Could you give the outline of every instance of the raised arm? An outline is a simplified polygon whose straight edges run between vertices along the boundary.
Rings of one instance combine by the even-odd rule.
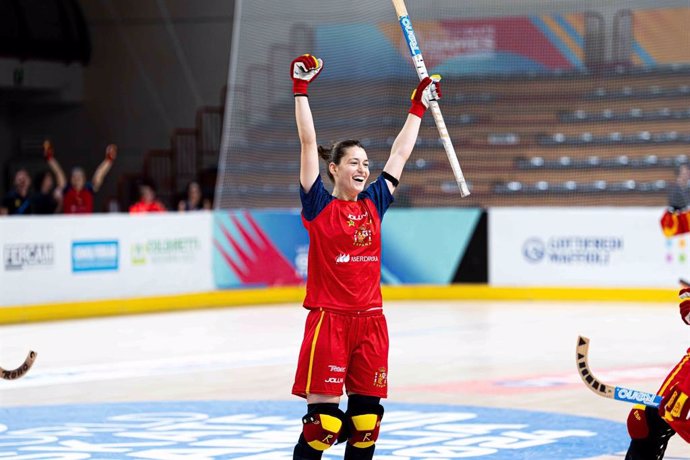
[[[44,157],[50,169],[54,173],[55,177],[57,188],[61,193],[66,185],[66,178],[64,172],[59,163],[54,157],[54,148],[50,140],[44,140],[43,145]]]
[[[293,91],[295,102],[295,115],[301,147],[300,168],[300,185],[308,193],[319,174],[319,164],[318,147],[314,125],[307,92],[309,83],[315,79],[323,68],[322,60],[310,55],[306,54],[295,59],[291,65],[291,77],[293,81]]]
[[[112,164],[115,159],[117,155],[117,146],[113,144],[109,144],[106,148],[105,158],[99,165],[94,173],[92,181],[92,185],[95,193],[99,190],[102,185],[105,178],[112,166]]]
[[[423,116],[429,105],[429,100],[436,100],[441,97],[440,84],[440,76],[434,74],[431,78],[427,77],[421,81],[417,87],[413,92],[411,98],[412,103],[405,124],[397,136],[392,146],[390,156],[384,167],[383,171],[399,181],[405,165],[410,157],[416,143]],[[387,185],[392,194],[397,185],[388,180]]]

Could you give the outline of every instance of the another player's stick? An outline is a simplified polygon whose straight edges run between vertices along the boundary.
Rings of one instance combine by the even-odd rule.
[[[578,336],[576,352],[576,359],[578,370],[583,381],[588,388],[597,394],[604,397],[621,401],[637,404],[641,404],[652,407],[659,407],[662,397],[655,394],[627,388],[605,384],[597,379],[592,373],[589,367],[588,358],[589,339],[582,336]]]
[[[454,148],[439,106],[438,102],[434,100],[429,103],[430,109],[438,130],[442,144],[447,155],[462,197],[467,197],[470,192],[460,166],[457,155]],[[410,19],[408,15],[404,0],[392,0],[394,6],[405,38],[410,52],[413,59],[418,76],[420,81],[429,75]]]
[[[37,353],[31,350],[22,365],[15,369],[11,370],[6,370],[0,367],[0,378],[7,380],[12,380],[17,379],[25,375],[31,368],[37,356]]]

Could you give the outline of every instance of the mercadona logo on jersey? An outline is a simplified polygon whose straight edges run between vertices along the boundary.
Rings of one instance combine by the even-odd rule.
[[[305,409],[302,402],[242,402],[210,401],[200,402],[150,403],[4,408],[0,415],[0,449],[5,456],[21,459],[118,459],[127,458],[170,459],[175,458],[288,460],[292,458],[292,449],[301,429],[300,419]],[[391,460],[476,458],[501,459],[580,459],[624,450],[628,440],[624,424],[563,414],[476,407],[418,405],[387,403],[376,455]],[[343,444],[324,452],[324,459],[342,459]]]

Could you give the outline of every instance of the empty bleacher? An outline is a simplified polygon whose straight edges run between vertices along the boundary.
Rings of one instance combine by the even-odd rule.
[[[472,193],[469,198],[461,199],[431,116],[425,118],[413,157],[403,176],[398,199],[403,205],[424,206],[595,205],[665,205],[668,185],[673,182],[675,167],[688,162],[690,152],[690,90],[687,67],[680,67],[653,71],[628,70],[599,74],[575,72],[569,74],[521,75],[487,78],[444,80],[442,109]],[[351,89],[358,96],[344,102],[341,96],[348,91],[345,82],[315,84],[310,101],[320,142],[325,144],[348,137],[361,139],[372,162],[372,174],[377,174],[387,159],[392,142],[403,123],[411,81],[387,82],[385,90],[365,92],[358,86]],[[236,162],[233,194],[256,194],[258,205],[279,206],[298,206],[297,189],[299,142],[296,133],[292,100],[275,105],[271,119],[249,126],[241,162]],[[257,184],[257,178],[270,179],[270,185]]]

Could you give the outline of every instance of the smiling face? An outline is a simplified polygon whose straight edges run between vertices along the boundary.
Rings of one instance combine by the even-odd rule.
[[[344,155],[338,164],[331,162],[329,165],[329,170],[333,176],[335,184],[334,191],[334,195],[341,199],[352,200],[356,199],[357,195],[362,192],[370,173],[369,168],[369,161],[365,150],[358,146],[347,147]]]

